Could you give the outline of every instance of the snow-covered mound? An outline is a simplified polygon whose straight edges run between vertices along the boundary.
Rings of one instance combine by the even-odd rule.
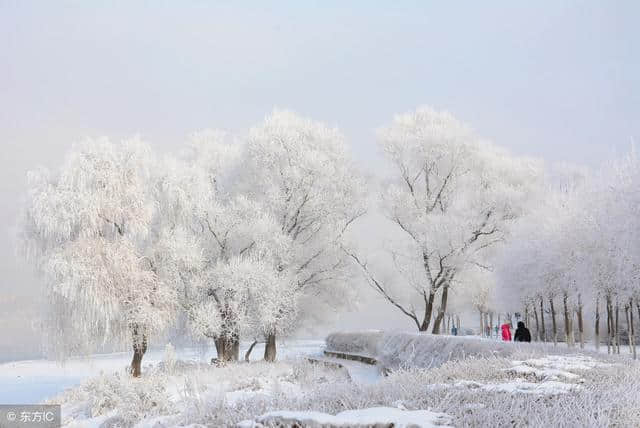
[[[381,428],[403,428],[407,427],[420,428],[445,427],[452,420],[445,414],[422,410],[410,411],[387,407],[370,408],[344,411],[334,416],[329,414],[311,411],[282,411],[270,412],[261,416],[254,421],[243,421],[238,426],[244,428],[283,427],[332,428],[361,428],[374,426]]]

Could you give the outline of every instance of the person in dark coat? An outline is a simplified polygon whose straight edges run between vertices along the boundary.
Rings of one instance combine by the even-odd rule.
[[[520,321],[519,320],[513,339],[513,341],[524,342],[531,342],[531,337],[530,332],[525,326],[524,322]]]

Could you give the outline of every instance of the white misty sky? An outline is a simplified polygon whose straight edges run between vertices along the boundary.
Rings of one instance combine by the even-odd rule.
[[[305,2],[123,1],[97,2],[74,1],[42,2],[0,0],[0,183],[2,238],[0,242],[0,305],[13,308],[0,313],[0,331],[25,329],[29,295],[35,291],[33,275],[15,259],[9,236],[25,186],[25,172],[39,165],[55,167],[71,144],[85,136],[109,135],[115,138],[138,133],[165,152],[179,148],[188,132],[213,126],[237,131],[257,122],[275,106],[285,107],[340,127],[350,139],[356,157],[365,165],[378,161],[372,130],[389,121],[392,115],[425,104],[448,109],[483,135],[519,154],[539,156],[549,160],[593,164],[627,148],[640,134],[640,97],[639,2],[627,1],[447,2],[400,1],[396,2]],[[0,339],[0,355],[3,346],[16,341],[6,336]]]

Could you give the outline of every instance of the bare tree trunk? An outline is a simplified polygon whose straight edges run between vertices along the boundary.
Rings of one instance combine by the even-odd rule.
[[[143,357],[146,352],[147,348],[147,338],[145,334],[139,335],[138,328],[134,326],[133,331],[133,356],[131,364],[131,373],[133,377],[141,377],[141,364]]]
[[[486,312],[482,312],[481,323],[481,333],[482,337],[487,337],[486,332],[486,326],[488,317],[488,313]]]
[[[456,315],[456,328],[458,332],[458,335],[462,334],[461,333],[460,329],[461,329],[460,319],[459,315]]]
[[[440,326],[444,316],[446,310],[448,294],[448,284],[444,284],[442,287],[441,303],[439,308],[438,313],[433,325],[432,334],[440,334]]]
[[[141,363],[145,352],[144,348],[139,347],[135,345],[133,347],[133,356],[131,364],[131,372],[134,377],[141,377]]]
[[[595,344],[597,352],[599,350],[600,342],[600,323],[599,302],[599,297],[596,297],[596,303],[595,324]]]
[[[221,336],[214,339],[218,359],[225,362],[232,361],[238,361],[239,357],[239,338],[237,334],[233,333],[229,336]]]
[[[479,309],[480,319],[480,336],[483,337],[484,337],[484,313],[480,310]]]
[[[264,354],[264,360],[270,362],[274,362],[276,358],[276,336],[275,332],[274,332],[267,335]]]
[[[230,356],[232,361],[238,361],[239,359],[239,352],[240,342],[239,337],[238,337],[234,335],[231,346],[231,352]]]
[[[634,360],[638,359],[637,358],[636,348],[635,335],[634,321],[633,314],[633,300],[634,299],[630,298],[629,303],[629,316],[630,328],[629,326],[630,332],[630,345],[632,348],[632,352]]]
[[[607,319],[607,350],[608,354],[612,354],[613,332],[613,320],[612,313],[611,300],[610,296],[606,296]]]
[[[568,297],[567,293],[563,293],[563,303],[565,334],[565,341],[567,345],[567,346],[571,346],[570,339],[570,330],[569,311],[567,303]]]
[[[539,320],[538,314],[534,303],[533,308],[533,310],[536,328],[536,332],[537,340],[540,341],[541,341],[540,331]]]
[[[625,320],[627,324],[627,335],[630,353],[632,353],[632,347],[631,345],[633,340],[632,338],[631,331],[631,327],[629,317],[629,307],[626,303],[624,306],[624,310]]]
[[[489,329],[487,327],[489,323],[489,312],[485,312],[483,329],[484,333],[484,336],[490,338],[492,337],[490,333],[491,333]]]
[[[544,314],[544,306],[543,308],[544,301],[542,297],[540,299],[540,307],[541,335],[541,340],[546,343],[546,332]]]
[[[584,349],[584,327],[583,322],[582,305],[580,296],[578,296],[578,307],[577,311],[578,325],[579,336],[580,346],[581,349]]]
[[[572,347],[575,346],[575,326],[574,328],[575,323],[574,322],[575,310],[570,309],[569,314],[569,324],[570,328],[569,333],[569,339]]]
[[[217,356],[218,360],[222,361],[224,360],[225,350],[225,340],[221,337],[215,337],[214,342],[216,349]]]
[[[236,318],[232,310],[228,308],[222,308],[220,311],[220,316],[223,322],[220,335],[214,338],[214,342],[216,347],[217,355],[218,360],[224,362],[239,360],[239,343],[240,341]]]
[[[250,346],[246,352],[244,358],[246,362],[249,362],[250,360],[250,355],[253,349],[258,342],[259,341],[255,340],[254,341]]]
[[[557,329],[556,314],[553,301],[553,298],[549,298],[550,307],[552,319],[552,329],[554,346],[557,345]]]
[[[488,332],[488,336],[491,338],[493,338],[493,331],[494,333],[493,324],[493,312],[490,312],[490,318],[487,318],[488,323],[487,327]]]
[[[492,337],[493,328],[494,324],[493,322],[494,314],[493,312],[490,312],[489,317],[489,337]]]
[[[428,330],[432,316],[433,305],[435,298],[435,290],[431,289],[425,307],[425,311],[423,321],[419,328],[419,331],[423,332]]]
[[[616,297],[615,312],[615,333],[616,353],[620,355],[620,344],[619,323],[619,304],[617,299]]]

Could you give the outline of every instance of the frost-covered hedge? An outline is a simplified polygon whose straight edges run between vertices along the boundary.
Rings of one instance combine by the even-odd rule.
[[[437,367],[448,361],[456,361],[468,358],[510,357],[521,346],[508,342],[502,342],[471,337],[462,337],[422,334],[403,333],[399,334],[388,333],[383,335],[379,348],[378,359],[384,367],[393,369],[402,368],[424,368]]]
[[[384,332],[379,330],[367,330],[369,331],[346,332],[338,332],[330,334],[325,340],[328,350],[332,350],[342,352],[374,357],[378,356]]]
[[[518,343],[484,339],[471,336],[458,336],[436,335],[424,333],[370,331],[332,333],[326,339],[327,349],[336,351],[369,356],[376,358],[381,366],[388,369],[409,368],[426,368],[437,367],[448,361],[457,361],[469,358],[488,358],[497,357],[510,358],[515,352],[554,354],[562,354],[575,351],[549,344],[535,343]]]

